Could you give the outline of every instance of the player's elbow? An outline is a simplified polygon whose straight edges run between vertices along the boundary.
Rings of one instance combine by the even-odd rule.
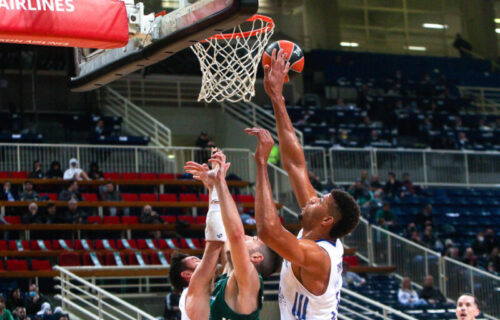
[[[239,229],[229,232],[227,235],[228,241],[233,242],[233,243],[238,241],[245,240],[245,234],[243,229]]]
[[[278,226],[273,223],[269,223],[264,225],[257,228],[258,237],[264,242],[266,242],[271,239],[273,238],[273,237],[276,233]]]

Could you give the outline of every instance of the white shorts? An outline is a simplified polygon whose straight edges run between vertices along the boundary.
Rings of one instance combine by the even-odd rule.
[[[218,241],[225,242],[227,241],[227,237],[222,219],[221,212],[219,204],[211,204],[208,211],[207,215],[205,233],[205,241]]]

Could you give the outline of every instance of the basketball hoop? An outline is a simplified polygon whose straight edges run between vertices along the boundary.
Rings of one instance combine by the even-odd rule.
[[[237,102],[242,100],[248,102],[255,96],[255,83],[258,65],[267,44],[274,31],[274,22],[271,18],[260,15],[254,15],[241,25],[235,26],[231,33],[222,33],[195,44],[191,48],[198,58],[202,73],[202,84],[198,100],[203,100],[208,103],[215,101],[219,102],[226,101]]]

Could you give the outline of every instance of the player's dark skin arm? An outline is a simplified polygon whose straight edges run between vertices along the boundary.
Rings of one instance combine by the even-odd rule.
[[[279,52],[275,49],[272,54],[270,66],[265,66],[265,77],[264,82],[265,90],[272,102],[275,115],[280,147],[281,159],[283,167],[290,177],[291,183],[298,202],[302,209],[311,198],[316,197],[316,193],[308,177],[305,158],[302,147],[295,133],[294,128],[287,112],[285,104],[285,100],[282,94],[285,76],[289,73],[289,63],[285,62],[284,51],[280,50]]]

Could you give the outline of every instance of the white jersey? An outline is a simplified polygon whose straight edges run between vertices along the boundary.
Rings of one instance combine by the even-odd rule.
[[[315,242],[328,253],[331,263],[329,282],[327,289],[324,294],[317,296],[310,293],[296,278],[293,272],[291,263],[285,260],[283,262],[280,278],[279,297],[279,303],[281,320],[337,320],[338,306],[340,299],[340,291],[342,287],[342,268],[343,246],[340,240],[333,242],[326,240],[318,240]],[[301,230],[299,237],[303,234]]]
[[[186,299],[188,290],[187,286],[186,288],[184,288],[179,301],[179,308],[181,312],[181,320],[190,320],[188,316],[187,317],[186,306]]]

